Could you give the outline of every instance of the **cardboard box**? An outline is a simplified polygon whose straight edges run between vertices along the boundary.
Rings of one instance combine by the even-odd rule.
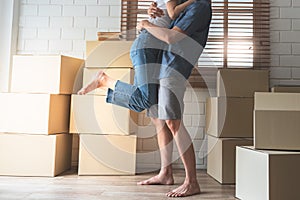
[[[93,79],[99,70],[101,70],[103,71],[110,76],[114,78],[122,81],[126,83],[132,84],[133,82],[134,77],[134,73],[133,69],[129,68],[84,68],[83,77],[83,85],[86,85],[90,83]],[[87,94],[98,95],[107,95],[107,92],[101,89],[97,89]]]
[[[223,184],[235,184],[235,174],[236,154],[236,146],[253,145],[253,139],[226,138],[217,138],[212,136],[208,136],[208,144],[207,167],[207,173],[220,183]]]
[[[231,138],[235,137],[244,138],[242,137],[249,138],[253,138],[253,98],[235,98],[217,97],[207,98],[206,109],[206,133],[215,137],[226,138]]]
[[[300,150],[300,125],[299,121],[300,117],[300,93],[255,93],[255,100],[254,123],[254,144],[255,148],[260,149],[288,150]]]
[[[148,173],[152,172],[156,172],[160,170],[161,168],[161,161],[160,152],[158,151],[139,151],[137,152],[136,163],[136,172],[140,174]],[[178,154],[180,153],[176,152],[177,153],[173,152],[172,164],[174,168],[179,168],[175,166],[178,162],[177,161],[179,156]]]
[[[39,94],[28,94],[6,93],[0,93],[0,132],[15,133],[42,134],[46,134],[67,133],[69,129],[70,99],[70,95]]]
[[[28,56],[18,55],[13,57],[12,77],[11,82],[11,92],[20,93],[20,92],[29,93],[35,93],[58,94],[68,94],[77,93],[74,88],[77,81],[81,81],[76,77],[79,76],[79,70],[83,64],[83,60],[65,56]]]
[[[299,171],[300,165],[300,152],[276,151],[266,151],[256,150],[252,147],[237,147],[236,182],[236,197],[245,200],[280,200],[287,199],[285,200],[300,199],[299,186],[300,175]]]
[[[267,110],[288,111],[300,111],[300,93],[276,93],[266,92],[268,93],[260,92],[256,92],[255,94],[254,109],[257,110]]]
[[[122,33],[118,32],[99,32],[97,33],[98,37],[98,41],[114,40],[118,40],[119,42],[120,38],[120,34]]]
[[[137,140],[136,136],[131,135],[129,136],[103,135],[80,135],[80,142],[79,163],[79,167],[78,174],[81,175],[134,175],[136,167],[136,144]]]
[[[255,140],[254,144],[255,148],[260,149],[288,150],[300,150],[300,125],[299,121],[300,117],[300,111],[271,111],[267,110],[267,111],[256,110],[254,113],[254,140]]]
[[[269,71],[267,70],[240,69],[220,69],[217,74],[217,96],[219,97],[223,96],[232,97],[254,97],[254,92],[269,92]]]
[[[140,146],[138,146],[137,150],[140,151],[148,151],[146,152],[158,151],[159,149],[157,137],[157,135],[155,135],[151,137],[138,137],[137,140],[138,144],[140,144]]]
[[[71,109],[70,124],[70,133],[91,134],[105,134],[128,135],[136,132],[137,126],[137,113],[129,110],[129,109],[118,106],[112,104],[106,103],[106,96],[78,95],[72,95]]]
[[[79,153],[79,134],[72,134],[73,138],[71,139],[73,140],[72,143],[72,167],[78,167]]]
[[[0,175],[11,176],[48,176],[52,177],[62,173],[67,170],[71,168],[72,135],[68,134],[46,135],[13,134],[6,134],[0,133]]]
[[[87,41],[86,46],[86,67],[90,68],[97,67],[104,67],[108,68],[115,67],[119,68],[121,67],[130,68],[132,67],[132,63],[130,59],[130,50],[132,43],[132,41],[111,41],[107,40],[105,41]]]
[[[300,86],[274,86],[276,87],[272,87],[271,90],[273,92],[288,93],[300,93]]]

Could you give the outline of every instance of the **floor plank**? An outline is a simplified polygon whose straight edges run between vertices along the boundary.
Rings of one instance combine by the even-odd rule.
[[[0,200],[16,200],[20,199],[25,200],[89,200],[100,200],[104,199],[115,200],[152,200],[169,199],[164,194],[184,181],[184,170],[179,170],[175,171],[175,185],[171,186],[137,186],[136,183],[147,178],[151,177],[153,173],[134,176],[77,176],[75,170],[72,170],[62,175],[54,178],[24,177],[0,177]],[[195,199],[208,200],[234,200],[234,193],[235,187],[230,185],[221,185],[207,175],[205,171],[202,170],[197,173],[201,188],[203,194],[185,198],[183,199],[197,200]]]

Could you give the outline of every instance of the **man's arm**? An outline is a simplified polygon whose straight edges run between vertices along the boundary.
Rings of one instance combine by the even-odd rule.
[[[155,37],[160,40],[169,44],[175,43],[186,37],[186,34],[180,28],[176,27],[176,26],[171,29],[165,28],[160,27],[151,23],[147,20],[143,20],[137,25],[137,29],[142,30],[140,29],[145,29],[149,32]]]

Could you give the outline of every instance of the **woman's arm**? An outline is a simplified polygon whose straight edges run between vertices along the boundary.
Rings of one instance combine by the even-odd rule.
[[[163,10],[157,7],[157,3],[156,2],[152,2],[152,3],[149,8],[148,7],[147,13],[151,18],[162,17],[164,14]]]
[[[169,0],[171,1],[167,2],[166,7],[167,5],[167,11],[169,15],[169,17],[173,20],[175,20],[184,9],[188,6],[194,2],[196,1],[194,0],[188,0],[183,3],[182,3],[178,5],[177,4],[177,0]]]
[[[181,29],[175,26],[172,29],[162,28],[149,22],[148,20],[143,20],[137,25],[137,29],[142,30],[140,29],[145,29],[158,39],[167,43],[170,44],[174,43],[182,39],[187,36],[186,35]],[[189,0],[181,4],[177,5],[177,0],[171,0],[166,4],[167,6],[167,10],[169,15],[171,19],[175,19],[185,8],[194,2],[196,1],[194,0]],[[153,2],[148,10],[148,14],[150,15],[156,12],[157,5]],[[155,16],[159,17],[158,16],[154,14],[152,17]]]

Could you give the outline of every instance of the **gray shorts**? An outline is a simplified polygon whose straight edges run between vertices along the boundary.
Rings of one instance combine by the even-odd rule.
[[[149,108],[147,113],[149,117],[158,118],[162,120],[169,120],[182,119],[182,117],[184,110],[184,101],[183,103],[184,94],[186,90],[186,85],[187,81],[184,77],[180,76],[173,76],[171,77],[163,78],[159,80],[158,101],[158,105],[153,105],[150,109]]]

